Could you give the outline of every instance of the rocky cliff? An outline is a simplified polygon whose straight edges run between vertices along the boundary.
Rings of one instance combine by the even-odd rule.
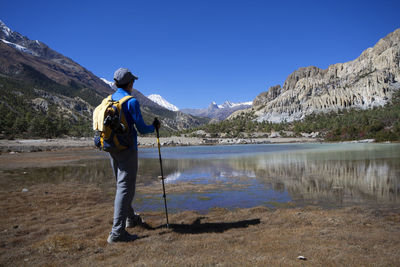
[[[313,66],[301,68],[289,75],[282,87],[278,85],[270,88],[256,97],[253,103],[253,108],[257,120],[275,122],[299,120],[312,113],[335,111],[342,109],[356,108],[367,109],[384,105],[391,99],[393,92],[400,89],[400,28],[378,41],[374,47],[366,49],[357,59],[346,63],[340,63],[330,66],[326,69],[321,69]]]

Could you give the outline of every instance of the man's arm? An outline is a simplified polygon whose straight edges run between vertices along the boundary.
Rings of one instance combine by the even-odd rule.
[[[155,129],[153,125],[146,125],[143,119],[140,108],[139,102],[135,99],[131,99],[128,103],[128,109],[130,114],[131,114],[137,129],[141,134],[145,134],[149,133],[154,132]]]

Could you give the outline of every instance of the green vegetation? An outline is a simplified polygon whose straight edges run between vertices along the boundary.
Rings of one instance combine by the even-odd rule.
[[[53,138],[65,136],[84,137],[93,136],[92,125],[92,114],[81,100],[83,100],[91,106],[91,108],[96,107],[106,96],[99,93],[93,89],[84,87],[76,82],[70,82],[68,86],[62,85],[55,82],[33,68],[25,65],[23,71],[15,78],[8,77],[0,74],[0,111],[2,115],[0,118],[0,138],[5,138],[9,139],[18,138]],[[146,123],[151,124],[155,117],[163,118],[173,122],[177,116],[175,112],[167,111],[164,109],[150,109],[143,105],[142,110],[142,114]],[[162,127],[160,130],[160,136],[169,136],[174,133],[173,129],[168,127]],[[37,99],[43,102],[45,106],[35,105],[31,101]],[[60,102],[65,106],[62,110],[60,107]],[[70,103],[63,103],[66,101]]]
[[[82,99],[94,104],[100,102],[103,97],[91,89],[85,88],[69,87],[58,84],[50,80],[46,77],[41,77],[39,73],[34,79],[29,79],[19,80],[0,76],[0,111],[2,115],[0,118],[0,138],[52,138],[66,135],[71,136],[92,136],[91,123],[91,118],[87,112],[83,111],[72,111],[68,114],[64,114],[58,110],[58,106],[51,101],[47,101],[47,108],[39,108],[32,104],[31,100],[37,98],[41,98],[45,99],[44,95],[51,93],[50,97],[59,97],[61,102],[61,96],[66,96],[73,98],[78,96]],[[35,70],[28,70],[28,74]]]
[[[391,102],[383,107],[378,107],[368,110],[348,110],[337,112],[332,112],[328,114],[323,114],[311,115],[307,117],[302,121],[293,123],[291,125],[295,133],[306,132],[319,132],[324,133],[325,140],[334,141],[350,140],[373,139],[377,141],[400,141],[400,90],[394,96]]]
[[[180,132],[189,135],[196,135],[195,131],[203,130],[212,137],[216,137],[222,134],[227,137],[236,138],[240,138],[245,136],[245,134],[260,133],[280,132],[283,136],[288,132],[292,132],[294,136],[299,136],[303,133],[319,132],[321,137],[329,141],[339,141],[369,139],[374,139],[377,141],[400,141],[400,90],[394,94],[392,101],[383,107],[378,107],[368,110],[342,110],[338,112],[311,114],[301,121],[297,121],[289,123],[281,123],[257,122],[252,120],[255,119],[254,112],[247,113],[243,112],[234,119],[206,125],[193,129]]]

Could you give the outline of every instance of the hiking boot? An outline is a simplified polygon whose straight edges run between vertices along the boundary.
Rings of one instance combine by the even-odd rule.
[[[117,236],[111,233],[110,234],[108,238],[107,237],[107,241],[110,245],[111,244],[119,242],[131,242],[139,238],[137,235],[132,235],[127,232],[124,232],[124,234]]]
[[[136,226],[142,225],[144,222],[144,221],[138,213],[134,213],[134,216],[132,217],[127,218],[126,223],[126,228],[132,228]]]

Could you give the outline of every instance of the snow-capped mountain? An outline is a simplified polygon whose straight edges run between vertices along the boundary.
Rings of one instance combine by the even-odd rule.
[[[68,86],[74,84],[78,87],[92,88],[96,91],[108,94],[111,90],[95,75],[69,58],[48,47],[45,43],[37,40],[32,40],[25,36],[9,28],[4,22],[0,20],[0,72],[10,76],[18,75],[22,76],[28,71],[33,69],[43,74],[48,78],[60,84]]]
[[[172,111],[179,111],[179,108],[174,105],[170,103],[165,99],[161,96],[156,94],[152,94],[146,97],[150,98],[149,99],[161,106]]]
[[[229,101],[226,101],[221,105],[216,104],[216,102],[212,102],[207,108],[199,109],[182,109],[181,111],[190,115],[206,117],[213,119],[223,120],[225,119],[234,112],[240,110],[246,109],[251,107],[252,105],[252,101],[239,103],[233,103]]]
[[[18,33],[13,31],[0,20],[0,40],[4,43],[11,47],[21,52],[29,54],[35,56],[39,56],[38,52],[34,51],[35,50],[45,47],[43,46],[45,45],[37,40],[34,41],[30,40]]]
[[[110,86],[114,91],[117,90],[117,89],[114,82],[108,81],[108,80],[104,78],[100,78],[103,82]]]
[[[237,103],[233,103],[229,101],[225,101],[222,105],[218,105],[218,108],[222,109],[225,108],[233,108],[239,106],[251,106],[253,102],[253,101]]]

